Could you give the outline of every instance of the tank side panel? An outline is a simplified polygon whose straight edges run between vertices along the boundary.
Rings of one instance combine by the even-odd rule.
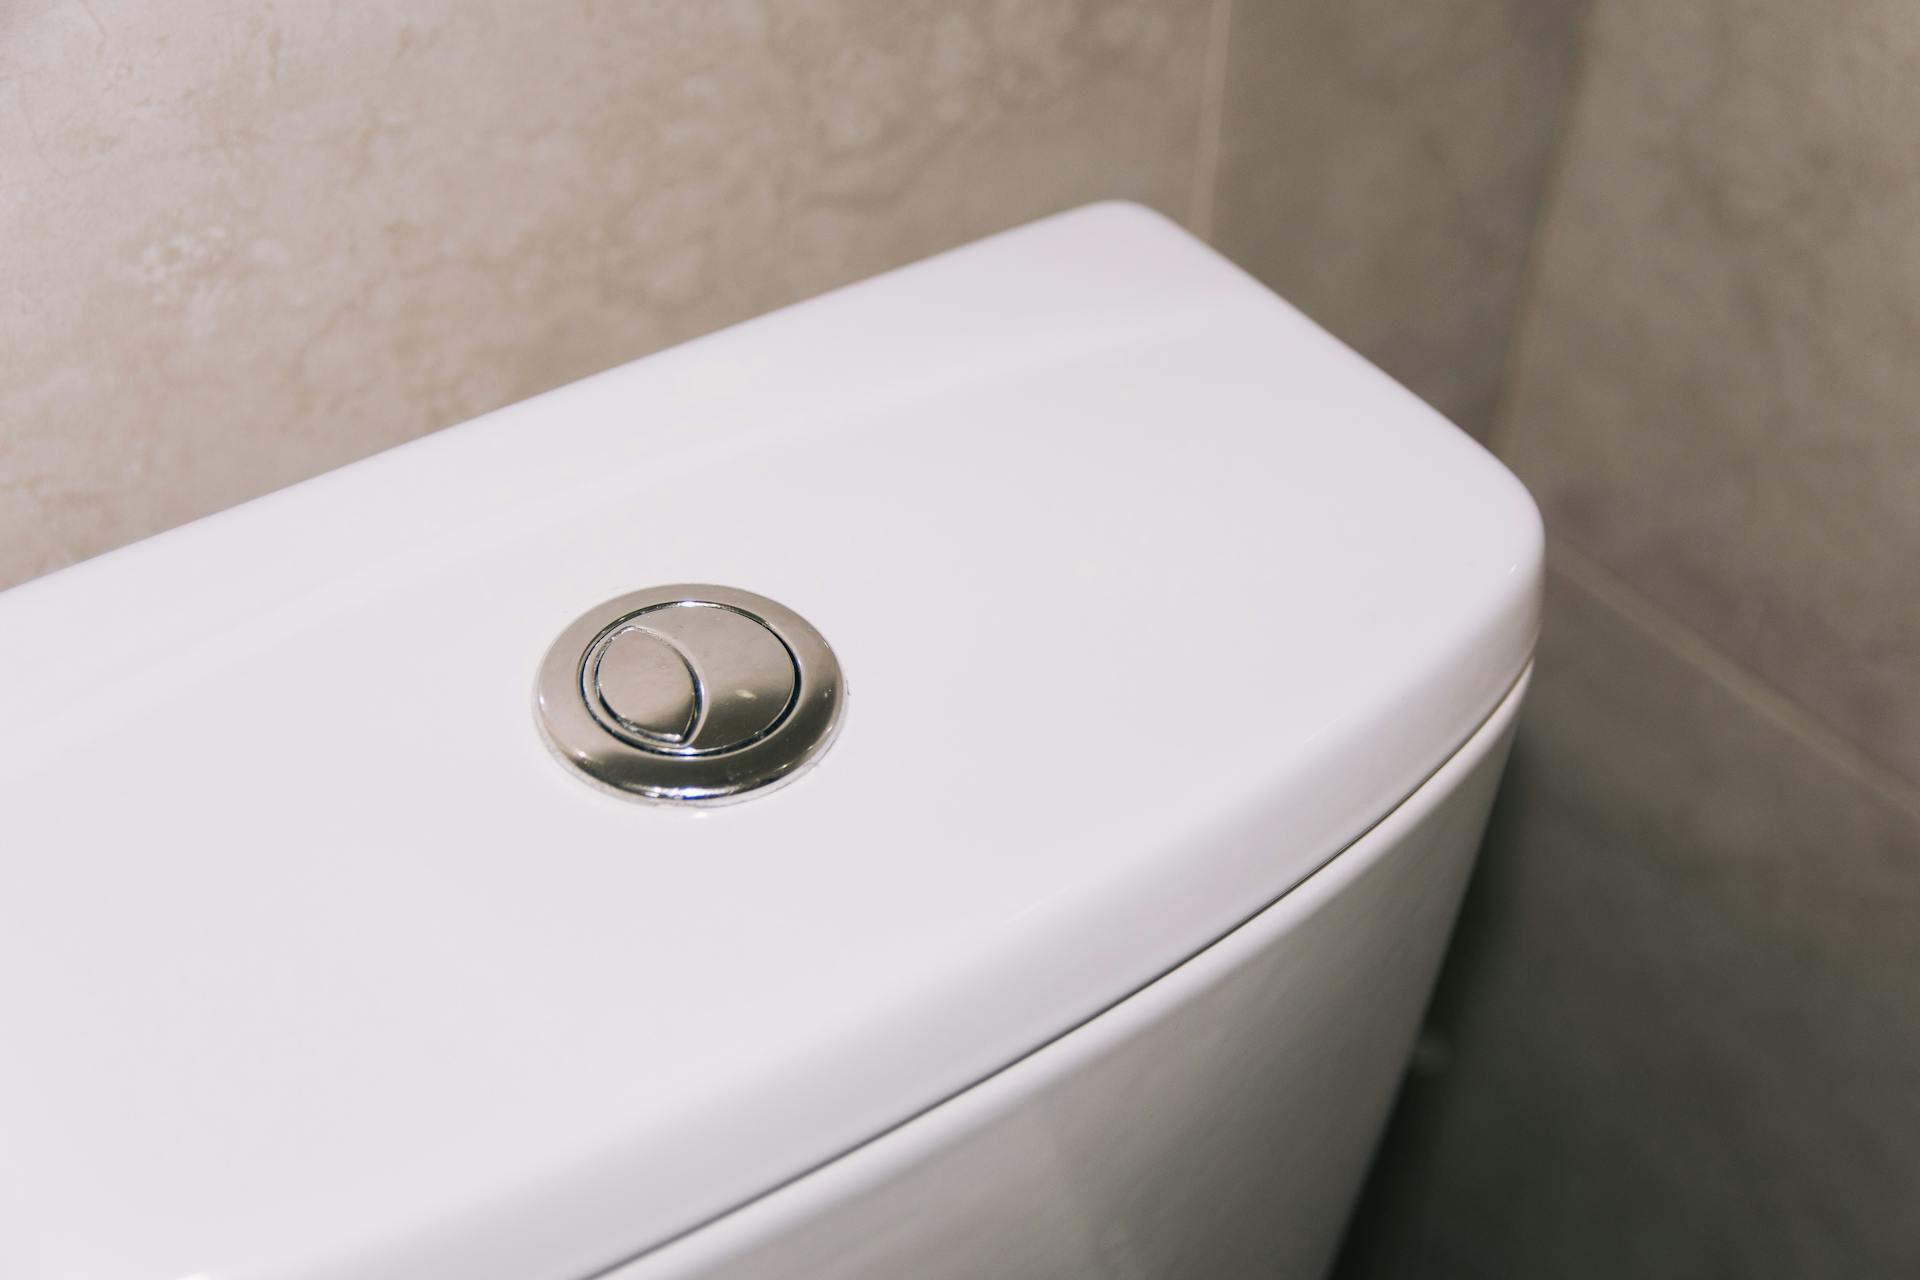
[[[686,1280],[691,1277],[970,1280],[977,1277],[1321,1276],[1326,1270],[1383,1124],[1434,979],[1509,746],[1524,679],[1462,750],[1387,819],[1290,893],[1219,942],[1114,1007],[984,1082],[816,1171],[606,1275],[605,1280]]]

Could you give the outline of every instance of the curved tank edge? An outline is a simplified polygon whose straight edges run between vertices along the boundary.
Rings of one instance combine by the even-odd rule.
[[[1383,818],[1274,902],[1163,974],[987,1077],[822,1164],[680,1235],[593,1274],[588,1280],[686,1280],[723,1275],[748,1280],[821,1275],[867,1280],[904,1273],[945,1280],[995,1272],[1050,1274],[1116,1267],[1119,1274],[1211,1274],[1238,1261],[1290,1278],[1324,1274],[1374,1150],[1435,979],[1534,669],[1529,661],[1504,697],[1458,750]],[[1234,1249],[1234,1234],[1210,1225],[1197,1258],[1180,1254],[1200,1236],[1183,1230],[1182,1205],[1198,1186],[1265,1187],[1252,1201],[1298,1205],[1269,1251]],[[1192,1168],[1196,1150],[1219,1154],[1196,1138],[1195,1107],[1232,1131],[1271,1133],[1268,1149],[1287,1152],[1275,1186],[1234,1161],[1231,1174]],[[1263,1052],[1241,1045],[1196,1062],[1187,1045],[1220,1045],[1249,1023],[1285,1032]],[[1337,951],[1343,940],[1371,958],[1358,966]],[[1212,1023],[1212,1035],[1194,1035],[1193,1018]],[[1372,988],[1365,1003],[1340,1000]],[[1202,1196],[1210,1218],[1222,1204]]]

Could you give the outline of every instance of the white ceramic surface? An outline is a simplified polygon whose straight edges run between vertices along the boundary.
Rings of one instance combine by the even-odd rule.
[[[119,1277],[582,1277],[784,1182],[989,1075],[1148,982],[1260,911],[1390,810],[1457,749],[1515,682],[1533,643],[1541,536],[1532,503],[1500,465],[1416,400],[1173,226],[1136,208],[1101,205],[1019,230],[583,382],[0,595],[0,1192],[0,1275]],[[645,808],[585,787],[547,755],[528,708],[536,663],[559,628],[600,599],[673,580],[730,583],[805,614],[839,652],[852,694],[841,740],[810,774],[776,794],[708,814]]]
[[[1313,1280],[1326,1272],[1399,1081],[1475,854],[1524,693],[1524,679],[1464,747],[1385,820],[1265,911],[1157,981],[983,1082],[822,1168],[612,1273],[607,1280],[876,1280],[1083,1279],[1087,1277],[1259,1277],[1263,1280]]]

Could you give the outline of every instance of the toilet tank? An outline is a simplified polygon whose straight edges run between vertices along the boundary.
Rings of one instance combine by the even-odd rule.
[[[1528,495],[1488,453],[1333,338],[1172,224],[1132,205],[1100,205],[1052,218],[627,365],[0,595],[0,1276],[231,1280],[744,1276],[1316,1275],[1325,1269],[1405,1061],[1498,775],[1535,640],[1542,534]],[[582,611],[627,592],[684,581],[721,584],[777,600],[819,630],[845,677],[837,738],[792,784],[721,807],[641,802],[589,784],[551,750],[532,705],[543,654]]]

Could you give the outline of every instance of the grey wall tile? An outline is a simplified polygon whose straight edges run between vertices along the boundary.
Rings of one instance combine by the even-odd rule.
[[[1586,0],[1454,0],[1412,5],[1382,0],[1237,0],[1233,8],[1215,229],[1222,250],[1470,431],[1483,435],[1492,419],[1528,249],[1566,103]]]
[[[693,335],[1064,207],[1103,197],[1135,198],[1179,216],[1189,208],[1206,54],[1209,7],[1177,0],[818,0],[700,4],[481,6],[434,0],[349,8],[191,0],[176,5],[30,0],[0,12],[0,587]]]
[[[1450,1047],[1449,1066],[1410,1083],[1346,1254],[1346,1277],[1858,1277],[1920,1274],[1920,1140],[1920,813],[1815,750],[1562,577],[1554,577],[1536,685],[1434,1013]]]
[[[1907,778],[1920,780],[1920,178],[1920,10],[1902,0],[1837,0],[1833,3],[1601,0],[1591,54],[1507,416],[1496,441],[1541,499],[1551,527]]]

